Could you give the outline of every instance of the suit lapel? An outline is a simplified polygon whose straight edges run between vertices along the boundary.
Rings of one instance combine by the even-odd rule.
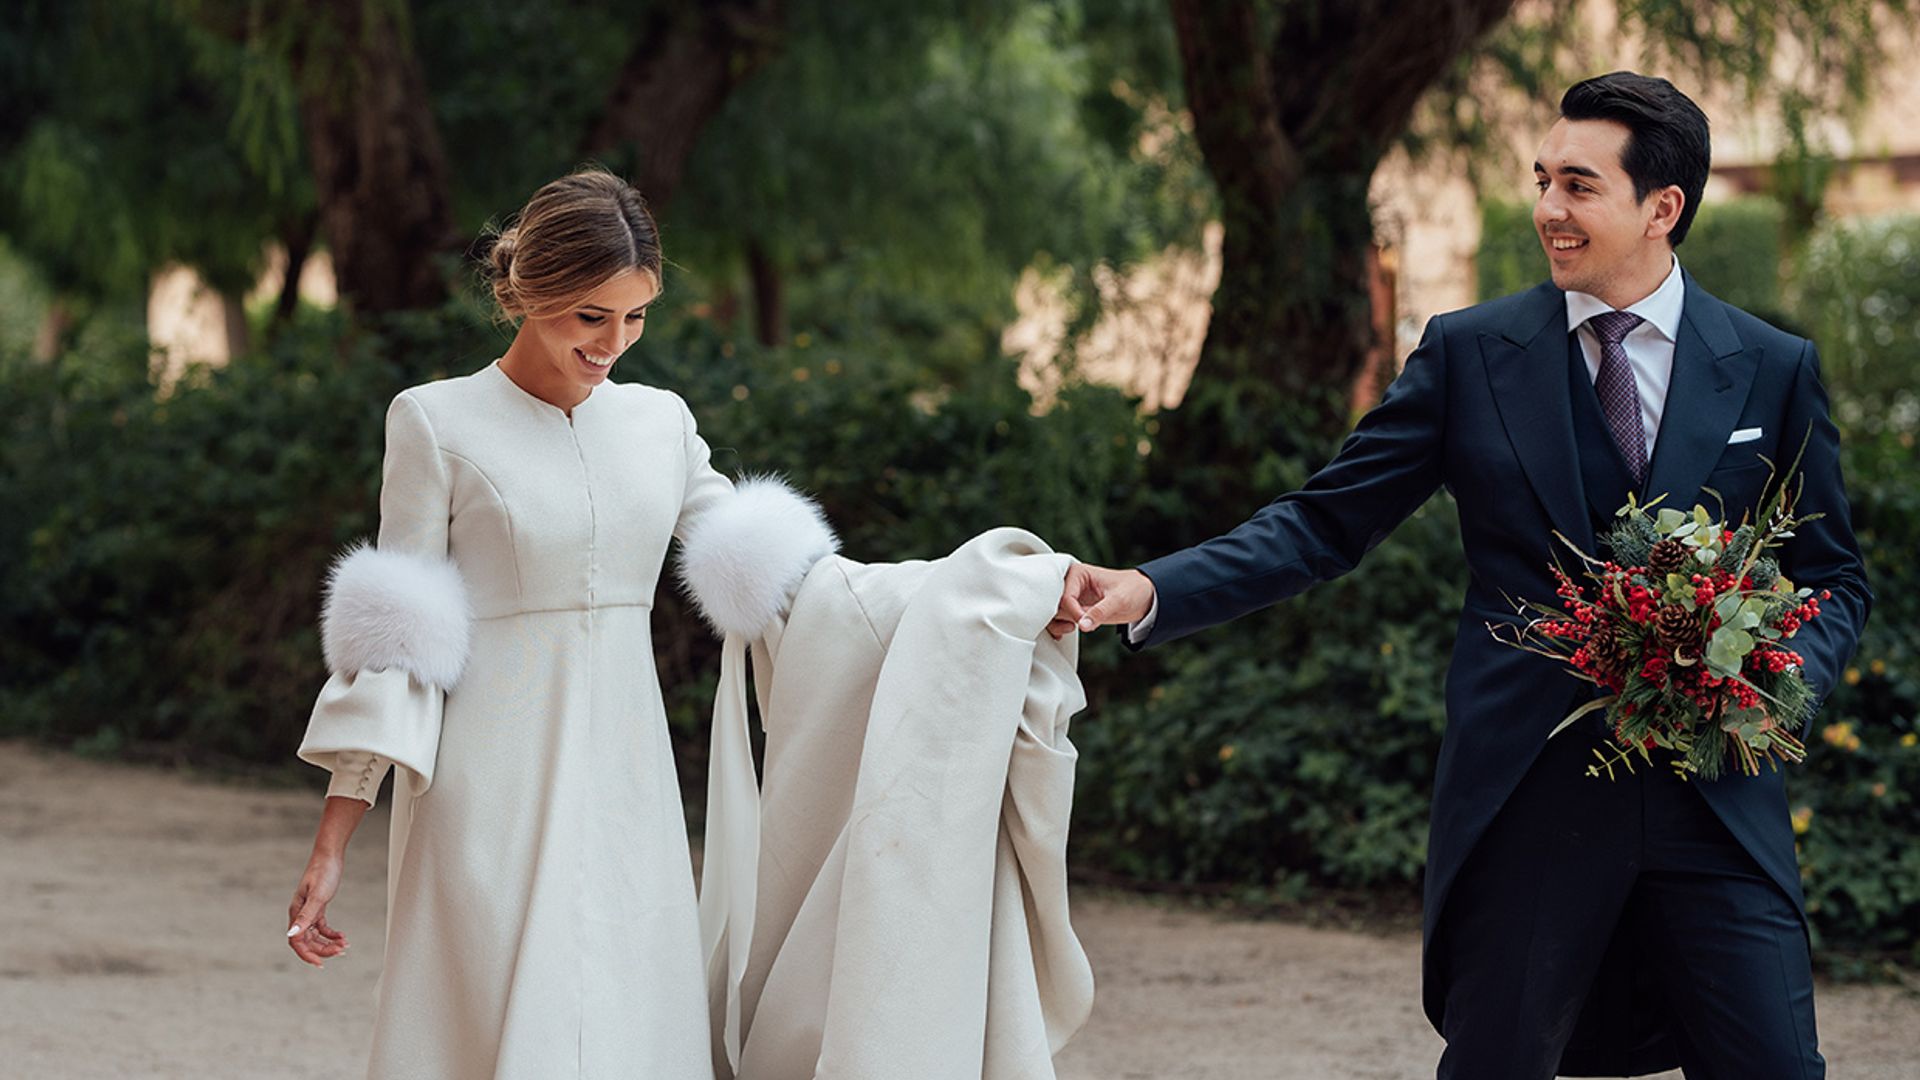
[[[1758,366],[1744,351],[1721,302],[1707,293],[1686,274],[1686,294],[1669,387],[1647,485],[1649,497],[1670,493],[1666,504],[1685,511],[1694,504],[1707,477],[1723,453],[1749,393]]]
[[[1594,539],[1580,478],[1568,378],[1569,347],[1564,293],[1545,283],[1526,295],[1510,330],[1498,334],[1484,333],[1479,338],[1493,399],[1508,438],[1533,489],[1555,529],[1586,551],[1592,551]]]

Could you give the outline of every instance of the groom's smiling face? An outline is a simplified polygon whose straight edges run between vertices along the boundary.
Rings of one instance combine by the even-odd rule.
[[[1649,294],[1664,279],[1672,263],[1668,238],[1683,200],[1677,187],[1666,187],[1637,198],[1635,184],[1622,163],[1631,131],[1623,124],[1608,120],[1561,120],[1554,124],[1540,149],[1534,168],[1539,195],[1532,216],[1551,266],[1554,283],[1563,289],[1590,293],[1621,309]]]

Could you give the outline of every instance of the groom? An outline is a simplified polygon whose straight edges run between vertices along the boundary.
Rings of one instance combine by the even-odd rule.
[[[1433,318],[1402,372],[1326,467],[1225,535],[1127,571],[1074,565],[1052,632],[1124,623],[1131,646],[1156,645],[1282,600],[1345,572],[1443,484],[1457,500],[1470,576],[1446,685],[1448,723],[1437,765],[1425,890],[1424,1006],[1447,1043],[1437,1075],[1464,1080],[1545,1080],[1556,1075],[1636,1075],[1681,1066],[1692,1080],[1808,1080],[1825,1075],[1816,1039],[1808,938],[1782,772],[1684,782],[1661,759],[1610,782],[1583,774],[1606,735],[1597,714],[1549,740],[1554,725],[1594,692],[1555,663],[1494,641],[1487,624],[1514,618],[1505,596],[1550,599],[1553,529],[1590,552],[1630,493],[1683,509],[1721,494],[1731,517],[1759,506],[1771,460],[1786,465],[1806,440],[1800,512],[1826,515],[1799,529],[1780,554],[1785,574],[1832,597],[1793,641],[1810,683],[1824,695],[1849,660],[1871,603],[1842,485],[1837,442],[1813,346],[1707,294],[1676,260],[1709,172],[1709,123],[1697,105],[1665,80],[1620,71],[1572,86],[1538,153],[1534,221],[1553,279],[1526,292]]]

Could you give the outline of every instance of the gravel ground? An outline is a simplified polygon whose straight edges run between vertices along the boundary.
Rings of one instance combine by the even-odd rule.
[[[332,917],[357,944],[320,972],[301,966],[282,942],[285,910],[317,822],[319,795],[203,781],[160,770],[104,764],[0,742],[0,1077],[79,1079],[349,1077],[359,1075],[380,955],[386,820],[379,810],[362,825]],[[1093,959],[1099,989],[1092,1021],[1056,1062],[1062,1080],[1380,1080],[1430,1076],[1441,1045],[1418,1010],[1418,937],[1404,932],[1381,935],[1225,917],[1089,892],[1075,902],[1075,922]],[[1892,987],[1824,986],[1819,1001],[1824,1050],[1837,1080],[1909,1080],[1920,1075],[1920,996]]]

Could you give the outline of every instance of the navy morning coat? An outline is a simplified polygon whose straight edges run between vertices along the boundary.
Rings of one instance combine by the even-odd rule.
[[[1488,624],[1516,619],[1506,596],[1555,602],[1553,531],[1599,555],[1575,443],[1565,293],[1545,282],[1528,291],[1435,317],[1378,406],[1365,415],[1332,460],[1297,491],[1281,496],[1227,534],[1140,566],[1157,589],[1158,614],[1145,648],[1233,619],[1354,569],[1363,556],[1442,486],[1457,500],[1469,579],[1445,683],[1447,724],[1437,763],[1424,891],[1424,1004],[1439,1029],[1446,996],[1432,944],[1459,868],[1561,719],[1595,691],[1554,662],[1494,641]],[[1718,506],[1703,488],[1716,490],[1733,518],[1758,504],[1773,461],[1785,468],[1806,439],[1800,512],[1826,515],[1799,529],[1781,553],[1784,572],[1798,585],[1831,590],[1831,598],[1791,642],[1821,697],[1838,681],[1854,651],[1872,602],[1843,487],[1838,442],[1813,345],[1717,299],[1688,276],[1670,386],[1645,490],[1669,507]],[[1647,1014],[1645,997],[1604,991],[1631,983],[1610,955],[1562,1062],[1572,1075],[1632,1075],[1673,1065],[1661,1018]],[[1768,771],[1757,777],[1729,775],[1700,787],[1713,810],[1805,917],[1782,772]],[[1761,437],[1730,443],[1733,432],[1755,428]]]

